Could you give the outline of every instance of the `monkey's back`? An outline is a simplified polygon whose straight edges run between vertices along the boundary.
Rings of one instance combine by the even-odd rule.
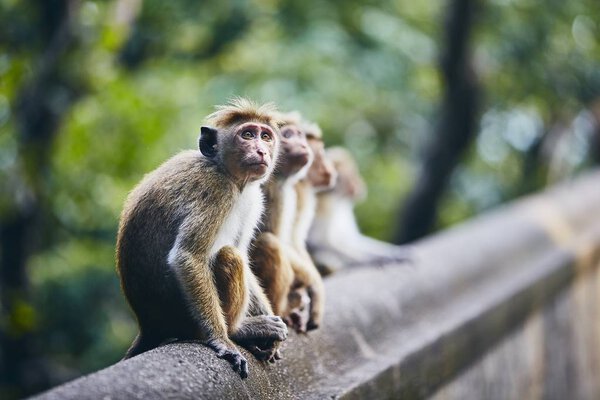
[[[227,185],[219,171],[198,151],[184,151],[169,159],[155,170],[147,174],[128,196],[121,216],[117,240],[116,262],[122,288],[131,307],[135,313],[141,330],[151,330],[154,334],[167,337],[179,337],[197,334],[195,326],[175,273],[168,263],[169,252],[174,244],[182,223],[187,219],[194,217],[199,236],[213,224],[215,215],[206,211],[206,204],[212,204],[219,199],[232,199],[236,194],[234,185]],[[219,204],[222,213],[226,213],[229,202],[222,200]]]

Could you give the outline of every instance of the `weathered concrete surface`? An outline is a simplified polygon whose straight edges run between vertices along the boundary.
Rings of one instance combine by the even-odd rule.
[[[359,270],[333,276],[326,281],[327,305],[324,327],[316,332],[301,336],[292,335],[283,348],[284,359],[275,365],[261,365],[245,353],[250,363],[250,378],[242,380],[207,348],[195,343],[170,344],[59,387],[41,395],[42,399],[217,398],[421,398],[433,395],[437,398],[560,398],[563,393],[552,389],[561,374],[568,377],[567,383],[577,385],[568,398],[600,398],[597,384],[588,382],[588,376],[600,376],[597,298],[598,285],[594,279],[600,256],[600,172],[595,172],[547,193],[518,202],[430,238],[416,246],[415,265]],[[518,383],[519,389],[504,388]]]
[[[598,373],[600,369],[600,309],[599,304],[600,274],[596,270],[590,276],[580,279],[543,308],[529,317],[526,322],[487,353],[483,358],[454,380],[445,385],[433,398],[434,400],[465,399],[598,399],[600,392],[600,381]]]

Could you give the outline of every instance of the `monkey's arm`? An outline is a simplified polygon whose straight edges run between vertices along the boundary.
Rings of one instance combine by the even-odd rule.
[[[249,350],[259,359],[273,362],[280,358],[277,347],[274,343],[284,341],[287,337],[287,329],[281,318],[270,315],[258,315],[249,317],[245,315],[248,291],[245,285],[246,280],[245,276],[249,271],[240,252],[236,248],[229,246],[221,248],[211,263],[222,307],[226,318],[229,336],[232,340]]]
[[[262,315],[274,315],[272,308],[269,301],[262,288],[255,274],[251,272],[247,278],[247,283],[249,288],[250,300],[249,311],[249,315],[253,316]]]
[[[252,269],[259,280],[270,303],[275,314],[282,316],[287,308],[287,299],[289,291],[294,279],[294,274],[288,260],[283,251],[278,238],[270,232],[262,232],[255,240],[252,247],[251,258],[253,263]]]
[[[295,279],[300,282],[301,286],[306,287],[307,293],[310,299],[309,314],[309,320],[306,327],[307,330],[312,330],[318,328],[322,321],[324,309],[325,293],[323,281],[316,267],[310,259],[306,259],[296,252],[297,251],[289,246],[286,251],[295,275]]]
[[[249,292],[250,302],[247,316],[238,330],[232,335],[232,339],[254,354],[258,359],[265,359],[271,362],[281,358],[279,348],[281,344],[287,337],[287,327],[280,317],[274,315],[270,304],[257,278],[250,270],[246,277]]]

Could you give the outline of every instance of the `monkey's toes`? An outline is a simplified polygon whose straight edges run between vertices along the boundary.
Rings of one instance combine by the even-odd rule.
[[[217,353],[217,357],[225,360],[230,363],[234,371],[240,375],[242,379],[246,378],[248,375],[248,370],[247,361],[241,353],[234,347],[233,349],[228,347],[227,345],[219,340],[211,340],[206,344],[210,347]]]
[[[255,345],[252,345],[245,348],[252,353],[258,360],[262,361],[266,361],[273,362],[271,361],[274,357],[274,353],[278,350],[271,348],[262,349]]]
[[[275,363],[275,361],[280,360],[282,357],[280,352],[278,348],[273,354],[272,356],[269,360],[270,363]]]
[[[229,350],[220,355],[218,354],[219,357],[229,362],[231,365],[234,371],[238,373],[242,379],[247,378],[249,372],[248,368],[247,361],[239,352],[229,351]]]
[[[283,341],[287,339],[288,333],[288,328],[285,322],[278,316],[264,316],[267,318],[263,319],[266,329],[263,330],[264,334],[264,337],[272,340]]]
[[[309,331],[317,329],[320,326],[319,323],[312,320],[311,320],[307,323],[306,327],[306,331]]]
[[[300,312],[295,310],[294,310],[286,317],[285,321],[287,325],[298,333],[306,333],[307,329],[307,316]]]

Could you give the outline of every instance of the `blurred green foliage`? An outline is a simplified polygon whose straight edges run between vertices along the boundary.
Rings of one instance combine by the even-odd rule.
[[[51,166],[44,179],[45,236],[27,265],[32,287],[33,303],[19,308],[18,325],[34,326],[36,346],[56,374],[55,383],[118,361],[135,334],[135,324],[126,307],[114,269],[114,241],[121,206],[129,190],[147,172],[181,149],[194,148],[203,117],[234,94],[277,103],[284,110],[298,110],[321,125],[328,145],[345,145],[355,154],[371,194],[357,209],[359,221],[366,234],[386,240],[394,229],[390,224],[418,169],[420,153],[431,132],[441,89],[437,66],[443,8],[435,1],[388,0],[313,2],[294,0],[266,0],[213,2],[145,0],[81,1],[75,24],[78,45],[64,66],[66,74],[77,78],[83,96],[71,106],[64,106],[57,94],[55,108],[64,118],[51,150]],[[441,228],[570,174],[589,163],[589,138],[596,129],[587,111],[600,92],[600,3],[595,0],[495,0],[481,3],[472,45],[476,70],[485,93],[479,137],[454,177],[445,199],[439,224]],[[0,33],[12,40],[0,44],[0,191],[11,192],[17,154],[15,97],[36,68],[35,49],[44,44],[31,41],[30,3],[0,0]],[[0,212],[10,212],[10,196],[0,196]],[[533,169],[524,166],[533,154]],[[541,142],[540,154],[533,152]],[[556,126],[564,126],[556,136]]]

